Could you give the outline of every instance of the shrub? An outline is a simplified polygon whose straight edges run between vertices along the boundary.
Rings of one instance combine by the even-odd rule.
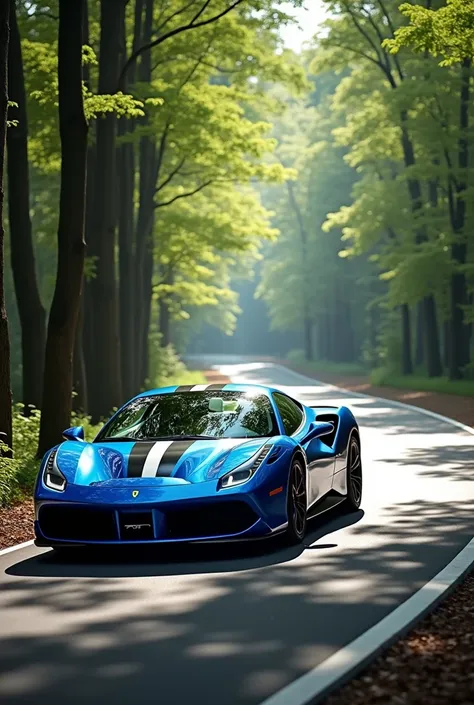
[[[300,349],[293,349],[288,352],[286,357],[288,362],[295,364],[300,364],[305,362],[306,360],[304,351]]]
[[[36,452],[38,445],[39,431],[41,414],[39,410],[32,407],[28,416],[24,416],[24,405],[20,403],[13,406],[13,426],[14,460],[0,456],[0,506],[5,506],[32,494],[41,461],[36,458]],[[72,413],[71,425],[82,425],[84,429],[86,440],[92,440],[100,429],[100,424],[96,425],[91,424],[90,417]]]

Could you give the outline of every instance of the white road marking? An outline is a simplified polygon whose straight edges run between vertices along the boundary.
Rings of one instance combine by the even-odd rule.
[[[319,697],[325,696],[338,685],[341,685],[370,662],[379,652],[412,626],[438,603],[446,593],[456,585],[469,570],[474,561],[474,538],[448,565],[413,595],[378,623],[345,647],[335,653],[316,667],[281,690],[263,701],[260,705],[305,705]]]
[[[389,405],[413,411],[413,410],[441,421],[455,426],[473,435],[474,435],[474,428],[453,419],[423,408],[413,405],[398,401],[375,396],[353,391],[330,384],[323,383],[319,386],[325,386],[330,389],[345,393],[351,396],[375,400],[384,403],[388,402]],[[307,386],[315,386],[314,383],[318,381],[278,364],[269,363],[265,366],[271,366],[289,373],[305,381]],[[308,382],[313,384],[308,385]]]
[[[165,452],[174,441],[160,441],[156,442],[147,455],[144,465],[141,477],[155,477],[160,462]]]
[[[33,539],[29,541],[25,542],[0,550],[0,556],[5,555],[11,552],[25,548],[34,544],[34,543]]]
[[[264,701],[261,705],[303,705],[351,677],[372,660],[376,653],[395,639],[423,616],[428,610],[432,609],[441,598],[460,581],[474,561],[474,538],[460,552],[449,564],[419,590],[377,624],[345,647],[335,653],[318,666],[277,693]],[[474,429],[459,422],[436,413],[412,405],[385,399],[343,389],[330,385],[318,385],[355,397],[373,399],[391,406],[402,408],[420,413],[456,427],[474,436]],[[271,364],[276,369],[282,369],[305,382],[307,386],[316,386],[316,381],[292,371],[284,366]],[[228,376],[245,374],[245,365],[239,366],[226,365]],[[0,551],[0,556],[33,545],[33,540]]]
[[[377,654],[392,643],[425,615],[434,608],[441,599],[459,583],[474,563],[474,537],[448,565],[403,603],[396,608],[377,624],[314,668],[262,702],[261,705],[306,705],[317,698],[321,698],[348,680],[372,661]],[[328,384],[328,388],[352,396],[373,400],[420,413],[456,427],[474,436],[474,429],[462,423],[431,411],[412,405],[348,390]],[[281,365],[271,364],[272,367],[282,369],[305,382],[307,386],[313,386],[316,381]],[[232,366],[218,366],[222,372],[232,377]],[[245,365],[240,365],[239,374],[245,374]]]

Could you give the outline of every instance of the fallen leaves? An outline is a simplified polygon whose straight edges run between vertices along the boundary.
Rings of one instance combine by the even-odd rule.
[[[34,511],[33,500],[28,500],[7,508],[0,508],[0,549],[8,547],[34,538],[33,523],[34,525]]]
[[[474,705],[474,576],[470,575],[452,595],[414,629],[390,648],[360,675],[324,701],[325,705]]]

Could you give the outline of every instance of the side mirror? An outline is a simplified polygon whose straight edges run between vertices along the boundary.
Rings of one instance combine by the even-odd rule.
[[[62,435],[64,439],[74,441],[84,441],[84,428],[81,426],[75,426],[77,427],[72,427],[64,431]]]
[[[324,422],[312,422],[306,434],[301,441],[300,441],[302,445],[310,441],[323,436],[328,435],[334,431],[334,427],[332,423],[326,421]]]

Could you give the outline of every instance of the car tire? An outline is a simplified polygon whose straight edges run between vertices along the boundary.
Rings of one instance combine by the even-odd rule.
[[[350,511],[356,511],[361,507],[362,493],[362,473],[361,450],[360,442],[357,436],[353,434],[350,439],[348,447],[346,476],[347,490],[346,508]]]
[[[307,516],[306,470],[303,459],[296,457],[292,461],[289,477],[287,499],[287,505],[288,527],[286,533],[286,538],[288,543],[293,544],[301,543],[306,533]]]

